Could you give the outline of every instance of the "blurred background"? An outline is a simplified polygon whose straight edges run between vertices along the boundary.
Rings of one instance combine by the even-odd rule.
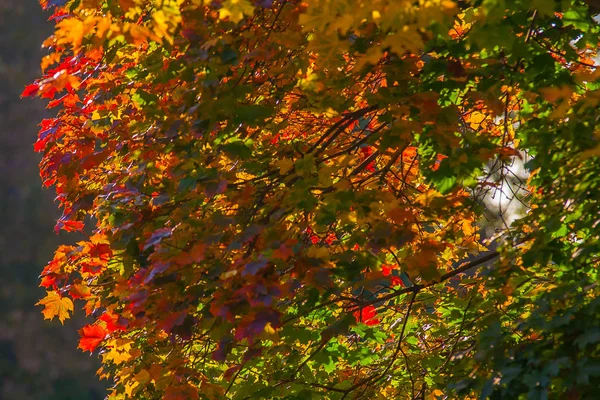
[[[38,276],[51,257],[59,241],[71,241],[54,235],[53,228],[59,213],[53,201],[53,190],[42,189],[37,167],[40,157],[33,151],[38,129],[37,124],[44,118],[51,117],[44,111],[44,101],[19,98],[24,86],[40,76],[39,62],[43,54],[40,44],[51,32],[52,26],[36,0],[0,0],[0,283],[0,399],[13,400],[79,400],[104,399],[108,381],[99,381],[95,375],[99,365],[96,355],[90,355],[77,350],[78,338],[77,330],[84,324],[83,313],[76,302],[77,316],[62,326],[58,320],[44,322],[40,307],[34,305],[45,293],[40,287]]]

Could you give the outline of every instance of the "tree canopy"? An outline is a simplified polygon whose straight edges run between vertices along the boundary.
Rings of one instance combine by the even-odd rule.
[[[42,274],[44,318],[67,319],[78,299],[97,321],[81,328],[80,349],[99,352],[104,364],[98,375],[115,380],[110,399],[292,399],[591,398],[600,386],[600,309],[598,279],[600,137],[596,128],[600,74],[594,62],[600,41],[595,2],[576,0],[309,0],[41,0],[44,7],[52,10],[57,29],[44,44],[50,51],[42,60],[44,75],[22,93],[47,98],[57,117],[44,120],[34,149],[44,154],[39,168],[45,186],[54,186],[63,213],[55,230],[84,231],[88,238],[72,246],[60,246]],[[485,242],[481,236],[490,197],[498,201],[495,235]],[[505,198],[522,204],[524,216],[511,224],[504,217]],[[514,172],[516,162],[525,162],[528,178]]]

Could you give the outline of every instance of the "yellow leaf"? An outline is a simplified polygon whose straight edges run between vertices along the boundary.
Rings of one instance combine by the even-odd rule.
[[[405,224],[405,222],[414,219],[414,214],[408,208],[404,207],[397,207],[387,212],[387,216],[395,223],[399,225]]]
[[[356,211],[351,211],[353,212],[348,213],[347,220],[353,223],[356,223],[357,221],[357,215]]]
[[[442,9],[447,12],[456,10],[457,6],[455,2],[454,1],[446,0],[442,0],[440,4]]]
[[[439,193],[432,189],[428,189],[422,193],[417,196],[415,200],[415,203],[425,205],[423,206],[428,206],[432,203],[431,202],[438,198],[442,197]]]
[[[333,34],[335,30],[339,30],[340,33],[345,34],[355,25],[355,16],[348,14],[344,14],[334,19],[329,27],[328,31]]]
[[[432,391],[427,397],[428,400],[436,400],[439,398],[443,398],[444,396],[444,392],[438,389]]]
[[[557,106],[549,116],[549,118],[553,120],[560,119],[566,116],[569,111],[571,110],[571,106],[567,100],[564,100]]]
[[[405,24],[402,29],[395,33],[386,37],[382,43],[382,48],[390,47],[390,50],[398,54],[405,54],[406,52],[417,53],[424,47],[424,43],[414,27]]]
[[[98,375],[98,379],[102,380],[104,379],[109,380],[111,377],[110,373],[106,371],[105,371],[103,367],[100,367],[96,372],[97,377]]]
[[[83,21],[73,17],[71,18],[66,18],[57,23],[56,28],[57,44],[71,44],[76,52],[80,47],[85,34]]]
[[[234,269],[234,270],[227,271],[221,274],[219,277],[221,280],[225,280],[235,276],[238,274],[238,271]]]
[[[219,18],[222,19],[229,17],[230,20],[236,23],[240,21],[244,18],[244,15],[248,16],[252,16],[254,13],[254,8],[249,0],[226,0],[222,3],[222,7],[219,11]]]
[[[333,173],[332,168],[329,168],[325,167],[318,170],[318,179],[319,185],[321,185],[327,187],[333,185],[332,171]]]
[[[302,76],[298,81],[298,86],[305,90],[319,92],[324,89],[324,84],[319,81],[319,76],[315,73],[309,68],[306,73],[306,74]]]
[[[203,380],[201,386],[201,393],[206,396],[210,399],[214,399],[223,398],[223,397],[225,393],[225,388],[215,384],[209,383],[208,380]]]
[[[468,123],[470,128],[474,130],[478,130],[482,122],[486,119],[486,115],[482,113],[477,111],[473,111],[473,112],[465,116],[464,121]]]
[[[334,188],[339,191],[345,191],[350,190],[352,186],[351,185],[349,180],[347,179],[341,179],[334,184]]]
[[[600,145],[599,145],[595,147],[584,151],[580,154],[580,158],[582,161],[593,157],[599,157],[600,155]]]
[[[141,371],[134,376],[134,379],[141,384],[143,384],[147,383],[150,379],[150,374],[147,370],[143,369]]]
[[[325,111],[324,115],[328,118],[332,118],[338,115],[339,113],[332,108],[330,107]]]
[[[285,174],[294,168],[294,164],[293,161],[287,158],[282,159],[275,162],[275,166],[279,168],[280,174],[283,175]]]
[[[52,53],[42,58],[41,67],[42,71],[44,71],[50,66],[60,61],[61,57],[61,53],[56,52],[58,53]]]
[[[324,247],[315,246],[311,246],[308,250],[307,252],[307,256],[311,258],[315,258],[319,259],[326,258],[328,257],[329,253],[328,249]]]
[[[135,381],[127,381],[124,385],[125,392],[128,397],[132,397],[136,390],[138,386],[140,386],[139,382]]]
[[[132,39],[134,44],[140,44],[148,40],[148,39],[156,41],[160,41],[160,39],[156,36],[147,28],[143,26],[140,26],[136,24],[131,24],[127,27],[129,27],[129,34]]]
[[[261,333],[261,338],[275,342],[279,342],[279,337],[277,331],[272,327],[271,323],[267,323],[264,328],[264,330],[262,334]]]
[[[130,8],[135,6],[135,2],[132,0],[118,0],[119,7],[124,11],[127,12]]]
[[[470,221],[465,221],[461,226],[463,232],[466,237],[472,236],[476,231],[476,229]]]
[[[569,85],[564,85],[560,87],[550,87],[542,88],[539,90],[547,101],[553,103],[560,101],[558,100],[563,100],[571,98],[573,90]]]
[[[39,301],[36,305],[42,305],[45,307],[43,311],[44,319],[52,319],[57,315],[62,325],[64,322],[64,320],[69,318],[69,312],[73,312],[74,308],[73,302],[69,298],[65,297],[61,297],[56,291],[48,291],[46,297]]]
[[[369,47],[364,55],[360,55],[356,57],[356,61],[355,68],[358,70],[362,69],[365,65],[369,64],[374,65],[378,63],[382,56],[382,48],[376,45],[372,45],[374,46]]]
[[[102,354],[103,364],[109,361],[117,365],[128,361],[133,358],[130,352],[131,348],[132,340],[124,339],[110,339],[106,341],[106,348],[109,348],[110,350]]]

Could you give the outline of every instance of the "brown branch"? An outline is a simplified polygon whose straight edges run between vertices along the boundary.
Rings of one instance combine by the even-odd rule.
[[[443,282],[453,277],[485,263],[499,256],[499,251],[493,251],[482,257],[467,263],[441,276],[439,280],[430,282],[423,285],[415,285],[395,291],[385,296],[364,302],[359,305],[362,307],[391,300],[404,294],[425,289]]]
[[[442,366],[440,367],[440,371],[443,371],[448,363],[452,360],[451,359],[455,352],[461,337],[464,327],[466,320],[468,310],[475,296],[473,295],[469,300],[467,305],[464,311],[462,320],[457,334],[456,339],[446,359]]]
[[[377,133],[387,126],[387,124],[382,124],[375,129],[367,134],[361,139],[348,147],[337,152],[331,155],[323,157],[322,159],[317,161],[317,164],[321,163],[345,154],[357,148],[362,144],[366,142],[373,134]]]
[[[548,46],[540,41],[534,37],[533,41],[546,50],[551,53],[559,56],[562,57],[566,57],[566,54],[565,54],[560,51]],[[585,61],[577,60],[568,60],[565,58],[566,63],[575,63],[584,66],[592,68],[596,68],[600,67],[600,65],[593,64],[584,62]]]
[[[534,28],[534,25],[537,17],[538,11],[536,10],[533,11],[532,19],[525,38],[525,43],[528,43],[532,36]]]
[[[351,122],[378,108],[378,105],[373,105],[368,107],[352,112],[346,114],[326,131],[313,145],[307,152],[307,154],[311,153],[317,149],[321,143],[325,142],[321,147],[316,153],[317,155],[323,152],[344,130]],[[326,138],[330,135],[333,135],[328,139]]]
[[[404,319],[403,324],[396,348],[391,360],[381,374],[376,374],[365,378],[355,384],[351,387],[347,389],[342,399],[346,398],[347,395],[358,388],[373,381],[377,381],[383,378],[385,375],[393,365],[399,354],[400,353],[405,331],[410,314],[418,293],[423,287],[413,286],[413,294],[409,303]]]
[[[412,296],[407,309],[404,319],[397,345],[395,352],[392,357],[392,359],[385,369],[381,374],[380,378],[378,380],[384,377],[385,375],[393,365],[401,349],[402,341],[403,341],[406,328],[410,315],[412,308],[419,290],[415,290]]]
[[[349,177],[351,177],[355,176],[365,169],[369,164],[374,161],[374,159],[380,155],[380,154],[379,150],[377,150],[367,158],[350,173]]]
[[[394,154],[392,156],[389,161],[381,171],[380,174],[381,175],[380,179],[382,182],[385,178],[385,177],[391,168],[394,164],[401,156],[403,152],[407,147],[406,145],[404,148],[398,148]]]
[[[300,371],[318,352],[322,350],[329,341],[330,340],[322,340],[321,342],[313,352],[297,367],[293,375],[294,376],[296,376]]]

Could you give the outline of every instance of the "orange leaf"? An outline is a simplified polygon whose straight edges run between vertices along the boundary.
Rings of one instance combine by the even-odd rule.
[[[105,328],[100,325],[87,325],[80,329],[79,332],[81,337],[80,339],[78,348],[83,350],[93,352],[96,347],[104,340],[108,332]]]
[[[63,220],[59,220],[56,225],[55,228],[55,232],[57,232],[61,229],[63,229],[68,232],[79,231],[81,231],[84,227],[84,223],[80,221]]]
[[[43,276],[41,281],[40,286],[47,288],[54,285],[56,282],[57,276],[58,275],[50,273],[52,274],[45,275]]]
[[[186,383],[169,386],[166,390],[163,400],[197,400],[199,395],[198,394],[198,389],[195,387],[187,383]]]
[[[84,284],[77,284],[77,283],[72,285],[71,289],[69,290],[69,294],[73,299],[84,298],[91,296],[91,291],[89,287]]]

